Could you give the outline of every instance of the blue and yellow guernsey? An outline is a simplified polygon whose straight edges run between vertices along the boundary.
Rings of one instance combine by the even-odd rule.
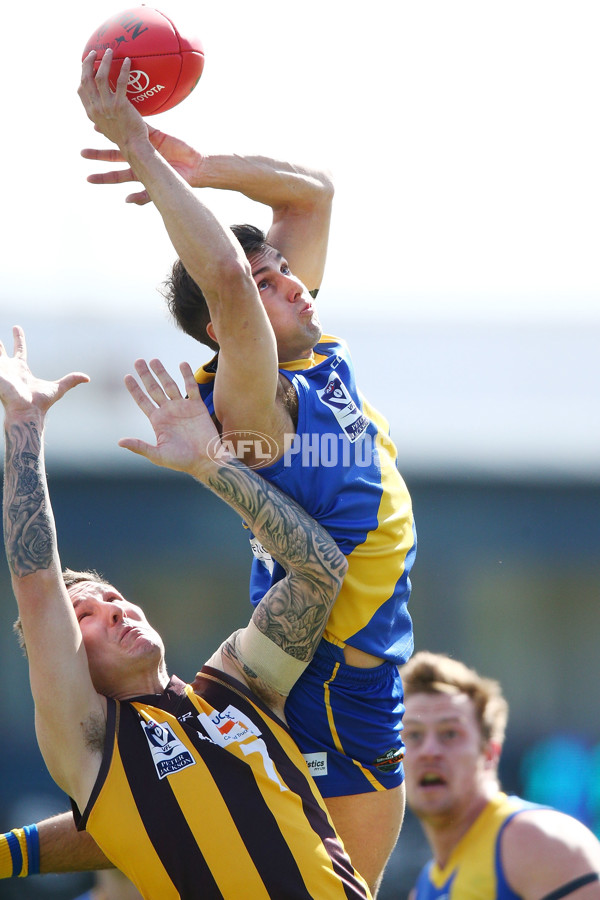
[[[357,388],[353,364],[346,344],[338,338],[324,335],[310,358],[288,363],[279,370],[294,386],[298,399],[297,433],[287,436],[284,455],[274,464],[260,469],[260,474],[296,500],[331,534],[350,563],[341,591],[330,616],[324,638],[338,646],[348,645],[396,664],[406,662],[413,650],[412,624],[407,608],[411,588],[409,575],[416,551],[416,538],[410,496],[397,467],[397,451],[389,435],[388,422],[366,400]],[[253,541],[254,559],[250,586],[252,603],[256,605],[273,583],[283,577],[285,571]],[[212,398],[215,368],[214,360],[195,374],[202,395],[211,413],[214,409]]]
[[[508,884],[502,866],[500,850],[501,836],[506,825],[520,812],[543,808],[515,796],[508,796],[501,791],[489,802],[470,828],[454,848],[446,864],[443,868],[432,860],[421,871],[415,889],[416,900],[520,900],[520,896],[513,892]]]

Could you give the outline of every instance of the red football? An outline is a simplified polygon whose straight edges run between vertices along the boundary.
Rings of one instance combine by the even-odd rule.
[[[183,37],[170,19],[156,9],[144,6],[126,10],[112,17],[100,26],[88,40],[83,53],[83,60],[93,49],[98,53],[95,65],[96,71],[106,48],[112,48],[114,60],[109,73],[109,82],[113,90],[124,58],[129,57],[131,61],[131,69],[127,89],[129,99],[144,117],[171,109],[188,96],[199,80],[204,67],[204,52],[202,44],[198,38]]]

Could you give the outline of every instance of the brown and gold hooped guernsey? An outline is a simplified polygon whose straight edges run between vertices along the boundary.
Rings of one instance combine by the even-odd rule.
[[[190,686],[173,676],[164,693],[122,701],[108,700],[107,734],[101,770],[83,815],[73,806],[77,828],[89,832],[112,862],[134,882],[145,898],[199,900],[271,900],[367,900],[371,896],[363,879],[355,872],[338,838],[304,760],[284,724],[240,682],[206,665]]]

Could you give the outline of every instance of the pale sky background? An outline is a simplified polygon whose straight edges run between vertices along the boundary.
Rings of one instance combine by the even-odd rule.
[[[169,0],[157,5],[185,32],[196,31],[204,41],[205,71],[195,91],[176,108],[148,120],[207,152],[258,153],[330,167],[336,186],[329,260],[319,301],[325,330],[346,335],[361,366],[363,391],[388,416],[410,467],[537,471],[540,467],[597,478],[599,453],[600,317],[600,2],[596,0],[393,0],[362,2],[255,0]],[[132,430],[118,416],[137,416],[120,382],[135,356],[160,353],[172,364],[190,356],[187,340],[166,323],[164,302],[157,290],[175,257],[156,209],[124,204],[130,186],[87,185],[85,176],[104,167],[80,158],[81,147],[107,145],[92,129],[77,95],[82,50],[95,28],[128,5],[111,1],[34,3],[8,5],[3,18],[2,246],[0,280],[1,337],[16,320],[25,326],[38,354],[55,352],[52,367],[84,368],[93,378],[72,408],[86,407],[91,436],[105,404],[108,443]],[[240,196],[214,191],[204,194],[224,222],[249,221],[268,227],[268,213]],[[90,438],[89,459],[103,458],[106,449]],[[192,365],[206,360],[194,346]],[[102,383],[104,401],[92,399]]]
[[[328,302],[345,310],[402,307],[402,315],[438,315],[599,319],[600,157],[600,4],[595,0],[511,0],[496,4],[487,0],[359,2],[248,0],[165,0],[157,5],[184,30],[196,30],[205,44],[206,70],[196,90],[177,108],[148,120],[206,151],[258,152],[327,165],[338,185],[326,284]],[[96,165],[80,158],[79,149],[104,142],[93,131],[76,94],[81,50],[96,26],[128,4],[106,1],[37,3],[8,5],[3,17],[3,115],[11,137],[2,141],[2,297],[25,308],[86,309],[110,316],[127,306],[146,311],[163,303],[154,291],[174,257],[156,211],[124,205],[127,186],[87,186],[85,177]],[[255,208],[218,192],[210,202],[227,222],[260,217]]]

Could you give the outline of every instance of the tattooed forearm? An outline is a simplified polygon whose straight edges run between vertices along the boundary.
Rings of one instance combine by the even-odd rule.
[[[219,469],[218,473],[209,479],[209,487],[242,515],[245,521],[267,550],[287,569],[319,581],[323,578],[342,580],[346,567],[345,558],[329,534],[291,498],[236,460]]]
[[[209,486],[242,515],[244,519],[256,536],[264,535],[270,546],[262,541],[267,550],[277,556],[277,547],[281,545],[280,555],[284,555],[291,566],[307,558],[307,527],[297,529],[297,516],[291,513],[295,502],[280,492],[259,476],[237,461],[233,461],[227,465],[221,467],[217,474],[209,479]]]
[[[319,585],[304,581],[300,582],[293,575],[274,584],[256,608],[252,617],[255,625],[269,638],[291,656],[301,661],[310,660],[322,635],[337,592],[332,595],[331,586],[327,584]]]
[[[329,534],[293,500],[240,463],[235,462],[222,467],[209,481],[209,486],[242,515],[260,542],[288,572],[287,577],[274,585],[261,601],[253,615],[255,626],[289,654],[302,661],[310,659],[321,636],[347,567],[345,558]]]
[[[52,562],[54,549],[54,527],[48,501],[42,464],[42,434],[33,422],[24,422],[12,425],[5,430],[6,440],[3,511],[4,536],[8,563],[15,576],[22,577],[39,570],[48,568]]]

